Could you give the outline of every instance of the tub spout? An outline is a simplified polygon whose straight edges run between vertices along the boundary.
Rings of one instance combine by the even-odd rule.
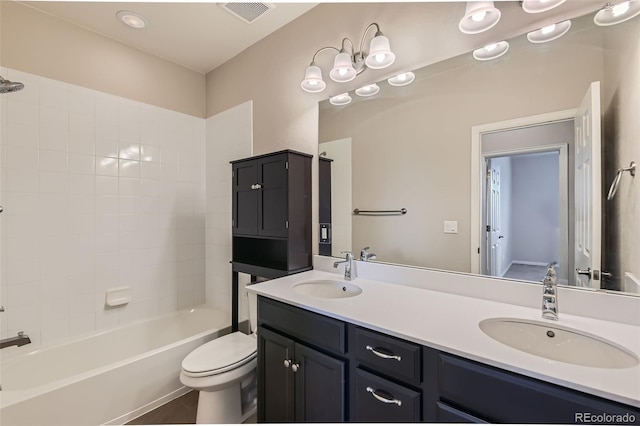
[[[12,346],[17,346],[19,347],[31,343],[30,337],[26,336],[23,331],[19,331],[17,336],[0,340],[0,349]]]

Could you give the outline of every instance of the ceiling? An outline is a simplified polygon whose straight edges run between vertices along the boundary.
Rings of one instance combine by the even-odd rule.
[[[265,3],[273,7],[250,23],[245,22],[221,7],[222,3],[200,2],[171,3],[163,2],[154,3],[142,2],[22,1],[21,3],[87,29],[101,34],[151,54],[204,74],[226,62],[250,46],[298,17],[317,5],[317,3]],[[148,22],[147,28],[140,30],[129,28],[116,19],[116,13],[121,10],[129,10],[142,15]]]

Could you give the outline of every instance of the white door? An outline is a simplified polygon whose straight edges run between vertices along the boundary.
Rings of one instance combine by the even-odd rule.
[[[575,251],[575,286],[600,288],[601,242],[601,124],[600,101],[600,82],[593,82],[578,109],[575,118]]]
[[[487,253],[487,270],[489,275],[494,276],[502,276],[502,261],[501,240],[503,237],[501,234],[501,207],[500,184],[500,167],[496,165],[492,165],[490,158],[487,162],[487,241],[488,248]]]

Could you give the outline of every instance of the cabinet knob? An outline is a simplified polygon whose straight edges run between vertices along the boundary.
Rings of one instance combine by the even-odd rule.
[[[291,365],[291,360],[286,359],[285,358],[284,363],[285,368],[289,368]]]
[[[263,188],[262,187],[262,185],[258,183],[259,184],[256,184],[254,185],[256,190],[259,189]]]
[[[296,373],[299,369],[299,364],[292,364],[291,368],[294,373]]]

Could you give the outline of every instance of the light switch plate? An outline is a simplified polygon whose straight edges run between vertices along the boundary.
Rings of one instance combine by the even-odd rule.
[[[444,221],[444,233],[457,234],[458,232],[458,222],[456,221]]]

